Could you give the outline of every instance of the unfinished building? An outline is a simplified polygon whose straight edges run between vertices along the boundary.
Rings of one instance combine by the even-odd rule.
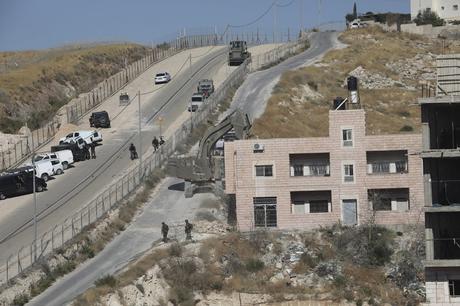
[[[439,56],[437,60],[438,83],[435,97],[421,98],[419,102],[421,106],[423,146],[422,152],[425,193],[425,216],[426,250],[425,272],[427,301],[432,305],[440,305],[460,303],[460,67],[460,54]]]
[[[238,229],[245,231],[260,228],[295,229],[309,229],[321,226],[328,226],[338,222],[347,225],[363,224],[369,222],[396,227],[402,225],[423,222],[423,183],[422,162],[418,155],[422,146],[422,134],[404,133],[392,135],[366,135],[365,112],[360,106],[359,97],[356,92],[351,91],[348,100],[335,100],[333,108],[329,112],[329,137],[320,137],[285,139],[261,139],[241,140],[225,143],[225,192],[235,197]]]

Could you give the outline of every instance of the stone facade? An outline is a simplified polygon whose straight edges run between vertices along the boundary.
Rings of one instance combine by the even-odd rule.
[[[361,108],[349,110],[334,110],[329,112],[329,137],[322,137],[287,139],[260,139],[242,140],[225,143],[225,178],[226,194],[235,194],[237,223],[240,230],[250,230],[261,225],[255,214],[269,214],[276,222],[265,226],[273,226],[279,229],[308,229],[330,225],[338,222],[362,224],[374,219],[377,224],[396,226],[423,222],[423,185],[422,162],[417,153],[421,151],[422,139],[420,134],[376,135],[366,135],[365,112]],[[383,195],[395,191],[393,199],[385,199],[385,209],[374,210],[369,195],[370,190],[384,191]],[[271,176],[257,176],[256,166],[271,165]],[[257,199],[267,200],[276,201],[276,205],[262,206],[256,212]],[[406,165],[396,160],[392,161],[395,154],[406,160]],[[407,195],[407,204],[399,199],[401,191]],[[374,168],[383,169],[379,174],[372,173]],[[263,146],[263,150],[254,150],[256,144]],[[344,136],[344,130],[352,130],[348,136]],[[304,160],[309,160],[313,166],[308,166]],[[346,165],[352,165],[352,175]],[[267,207],[277,210],[269,213]],[[345,176],[345,166],[349,174]],[[406,171],[401,171],[402,167],[406,167]],[[301,163],[300,168],[295,163]]]

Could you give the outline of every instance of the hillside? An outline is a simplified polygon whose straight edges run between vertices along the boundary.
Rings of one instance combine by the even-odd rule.
[[[125,64],[129,64],[145,56],[150,49],[143,46],[134,44],[107,44],[105,45],[76,45],[67,47],[38,51],[0,52],[0,61],[3,65],[0,69],[0,131],[8,133],[14,133],[27,121],[30,127],[35,128],[53,116],[58,109],[80,93],[88,91],[93,88],[95,84],[124,68]]]
[[[440,42],[415,35],[385,32],[377,27],[347,31],[341,34],[340,39],[348,47],[331,51],[317,64],[285,73],[275,87],[269,100],[264,114],[254,122],[253,134],[260,138],[328,136],[328,112],[333,99],[338,96],[348,97],[345,81],[349,74],[359,77],[361,103],[366,111],[367,134],[386,134],[415,131],[420,131],[420,115],[416,100],[420,95],[420,80],[435,80],[435,56],[443,51]],[[454,53],[460,51],[460,42],[450,40],[443,52]]]

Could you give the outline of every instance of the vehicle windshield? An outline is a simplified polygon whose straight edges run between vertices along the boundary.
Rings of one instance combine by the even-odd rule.
[[[203,98],[198,96],[194,96],[196,97],[192,97],[192,102],[202,102]]]
[[[166,75],[164,73],[160,73],[155,76],[157,77],[162,77]]]

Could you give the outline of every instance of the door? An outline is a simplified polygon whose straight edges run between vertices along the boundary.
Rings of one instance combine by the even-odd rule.
[[[344,225],[348,226],[352,226],[357,224],[357,201],[354,199],[348,199],[346,200],[342,200],[342,221]]]

